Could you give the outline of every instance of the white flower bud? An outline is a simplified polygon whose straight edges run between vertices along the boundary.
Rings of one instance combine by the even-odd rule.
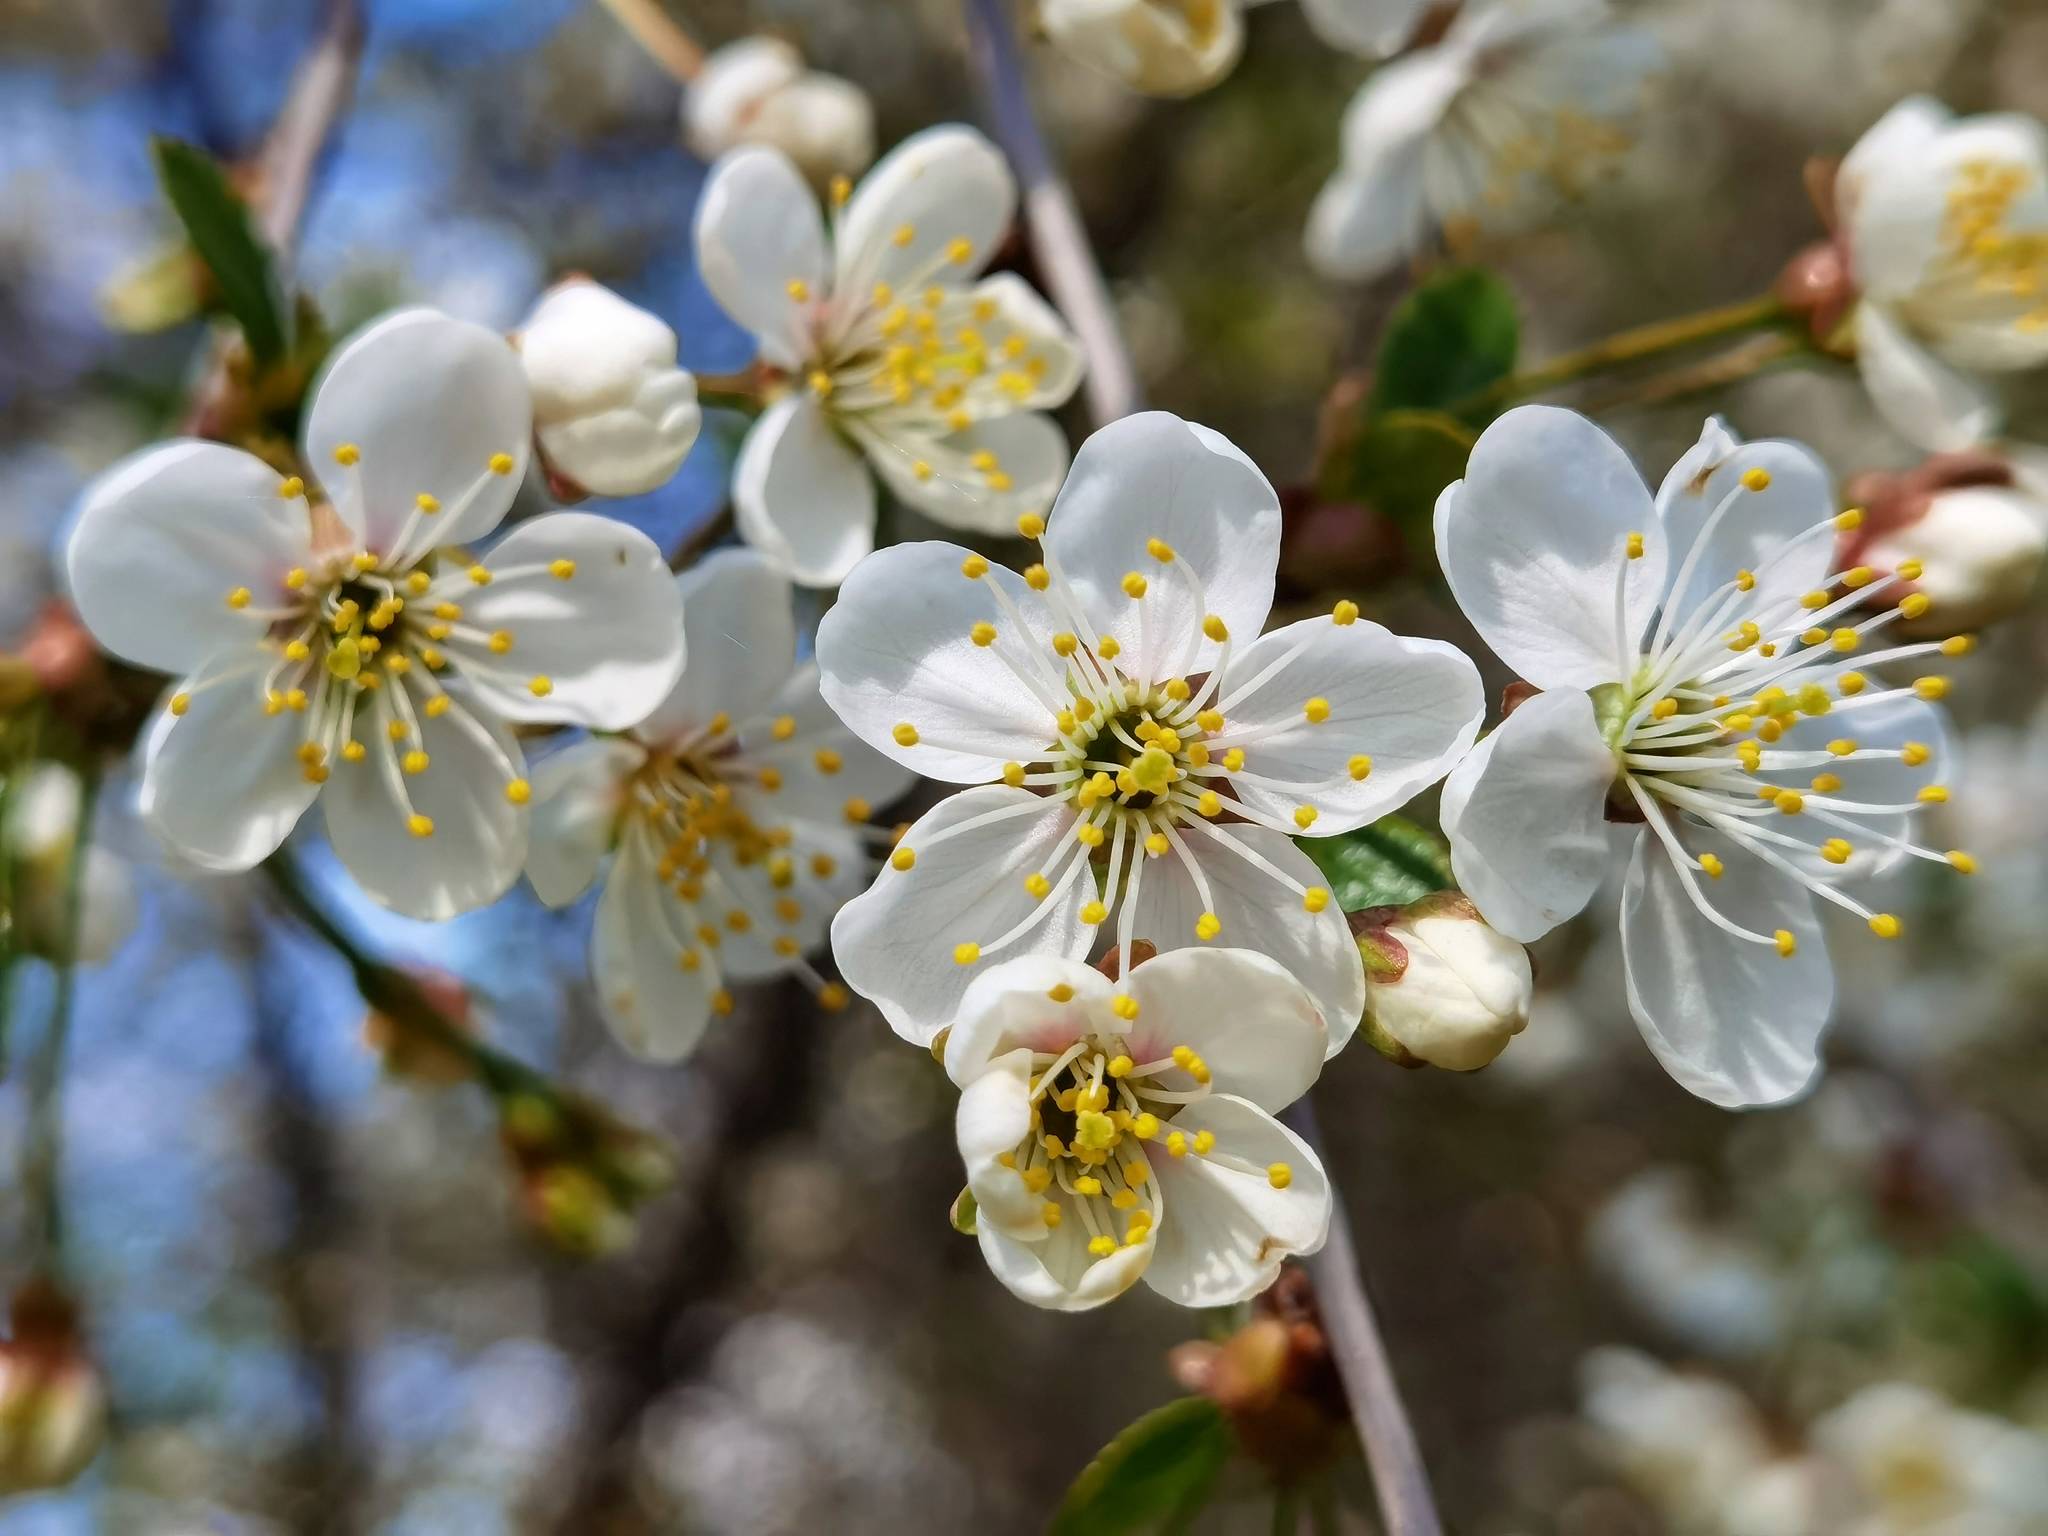
[[[18,897],[17,915],[23,940],[32,952],[48,957],[61,956],[70,919],[70,880],[83,789],[76,774],[58,764],[45,761],[21,777],[9,815],[6,841],[18,863],[16,874]],[[137,903],[132,873],[125,859],[97,845],[88,847],[79,869],[78,929],[72,957],[77,963],[96,964],[108,959],[135,927]]]
[[[847,80],[807,69],[800,55],[790,44],[772,37],[752,37],[712,51],[682,102],[685,143],[697,157],[710,161],[741,145],[758,144],[781,150],[816,184],[822,185],[836,176],[857,177],[875,158],[874,108],[865,92]]]
[[[697,437],[702,421],[693,377],[676,366],[677,337],[663,321],[588,279],[570,279],[550,289],[526,320],[517,342],[532,397],[536,436],[549,468],[587,491],[606,496],[634,495],[656,489],[675,473]]]
[[[1944,633],[1980,627],[2010,614],[2028,600],[2048,548],[2048,504],[2019,486],[1965,485],[1934,492],[1922,517],[1874,538],[1861,556],[1865,563],[1887,572],[1908,561],[1918,561],[1923,569],[1913,585],[1933,601],[1920,630]]]
[[[1448,1070],[1469,1071],[1488,1065],[1527,1024],[1533,993],[1533,974],[1526,949],[1489,926],[1461,894],[1443,893],[1386,913],[1387,922],[1372,924],[1359,940],[1367,971],[1366,1031],[1377,1048],[1399,1060],[1404,1056]]]
[[[1189,96],[1215,85],[1234,68],[1242,48],[1243,32],[1238,0],[1042,0],[1041,21],[1048,38],[1071,57],[1148,95]]]

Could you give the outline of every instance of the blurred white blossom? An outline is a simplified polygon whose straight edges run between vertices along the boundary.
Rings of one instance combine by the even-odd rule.
[[[788,157],[814,185],[823,186],[836,176],[856,177],[873,162],[875,151],[874,111],[866,92],[845,79],[808,69],[797,49],[777,37],[755,36],[727,44],[708,55],[697,78],[686,88],[682,107],[685,142],[695,155],[709,162],[748,144],[771,148]]]

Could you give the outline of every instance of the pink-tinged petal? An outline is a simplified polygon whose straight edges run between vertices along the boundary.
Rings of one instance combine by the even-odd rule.
[[[270,623],[264,611],[290,595],[283,584],[289,571],[311,564],[311,525],[305,501],[281,497],[282,478],[275,469],[242,450],[195,440],[178,440],[138,452],[105,471],[89,488],[65,551],[71,597],[98,644],[124,659],[155,671],[193,671],[221,650],[258,640]],[[245,607],[231,606],[229,599],[240,588],[250,595]]]
[[[1102,971],[1081,961],[1050,954],[1029,954],[984,967],[967,990],[945,1041],[944,1064],[951,1079],[963,1088],[1004,1054],[1019,1048],[1058,1054],[1078,1039],[1093,1033],[1121,1033],[1122,1021],[1111,1011],[1113,988]]]
[[[1451,773],[1443,791],[1441,817],[1459,885],[1496,929],[1521,942],[1531,942],[1580,910],[1589,901],[1612,857],[1604,804],[1618,766],[1598,727],[1588,695],[1562,689],[1528,698]]]
[[[734,471],[732,493],[737,528],[745,540],[775,561],[798,584],[816,587],[836,587],[874,546],[876,494],[873,479],[860,454],[840,436],[814,394],[804,391],[788,396],[759,417],[748,433]]]

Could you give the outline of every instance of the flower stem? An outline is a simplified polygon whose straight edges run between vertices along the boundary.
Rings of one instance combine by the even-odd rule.
[[[965,0],[973,55],[996,133],[1021,183],[1028,238],[1050,294],[1079,340],[1087,363],[1084,387],[1091,417],[1100,426],[1141,409],[1143,401],[1133,362],[1119,330],[1113,303],[1071,192],[1056,165],[1032,111],[1014,31],[1004,0]]]
[[[1453,415],[1482,406],[1501,406],[1546,392],[1569,383],[1703,343],[1781,325],[1788,317],[1776,296],[1766,295],[1626,330],[1533,368],[1511,375],[1451,408]]]
[[[31,1088],[28,1177],[30,1204],[40,1226],[41,1262],[46,1274],[60,1271],[63,1234],[60,1188],[63,1141],[63,1074],[75,1001],[76,956],[83,911],[84,868],[90,845],[98,785],[97,769],[88,766],[80,770],[80,796],[66,876],[62,935],[53,962],[56,979],[48,1031]]]
[[[1372,1479],[1387,1536],[1441,1536],[1442,1528],[1415,1436],[1389,1362],[1361,1276],[1347,1218],[1332,1175],[1333,1208],[1327,1241],[1322,1249],[1301,1261],[1313,1282],[1323,1328],[1350,1406]],[[1306,1095],[1283,1112],[1282,1119],[1314,1149],[1328,1174],[1329,1164],[1312,1104]]]
[[[648,55],[678,82],[687,85],[696,79],[704,63],[704,51],[656,0],[600,0],[604,6]]]

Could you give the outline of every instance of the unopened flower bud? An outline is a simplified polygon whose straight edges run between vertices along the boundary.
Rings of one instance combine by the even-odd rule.
[[[1244,39],[1238,0],[1042,0],[1040,20],[1049,39],[1072,58],[1146,94],[1175,97],[1193,95],[1218,83],[1236,65]]]
[[[1488,1065],[1527,1024],[1534,989],[1528,951],[1488,925],[1469,901],[1456,892],[1442,892],[1401,908],[1381,908],[1355,914],[1352,920],[1367,973],[1366,1036],[1384,1055],[1408,1065],[1427,1064],[1450,1070],[1469,1071]]]
[[[542,1235],[555,1246],[578,1257],[594,1258],[619,1251],[631,1243],[637,1227],[634,1218],[590,1171],[570,1163],[537,1168],[522,1184],[522,1194],[529,1218]]]
[[[683,99],[684,140],[693,153],[708,162],[742,145],[761,144],[782,151],[815,185],[824,186],[837,176],[856,177],[873,161],[875,151],[874,110],[865,92],[847,80],[807,69],[796,49],[780,39],[754,36],[713,51]]]
[[[550,471],[597,495],[624,496],[652,491],[672,477],[695,441],[702,423],[694,378],[677,366],[677,337],[664,322],[592,281],[576,277],[553,286],[528,317],[517,341],[532,396],[536,437]]]
[[[1864,526],[1843,543],[1844,564],[1868,566],[1881,575],[1918,570],[1910,578],[1873,588],[1873,602],[1889,607],[1916,591],[1930,600],[1923,615],[1899,620],[1902,637],[1942,636],[1981,627],[2015,612],[2030,596],[2048,549],[2048,500],[2040,483],[2000,452],[1974,451],[1933,456],[1914,470],[1894,475],[1866,475],[1851,484],[1865,510]]]
[[[77,1335],[71,1305],[44,1282],[32,1282],[15,1300],[12,1310],[12,1336],[0,1344],[0,1496],[60,1486],[75,1479],[94,1458],[105,1438],[106,1402],[102,1381]]]

